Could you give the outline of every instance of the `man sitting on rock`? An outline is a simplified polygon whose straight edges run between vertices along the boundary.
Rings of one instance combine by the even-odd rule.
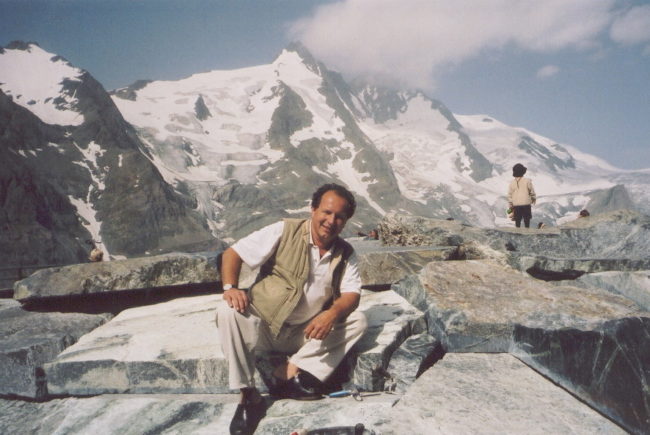
[[[291,357],[273,371],[274,382],[270,387],[272,394],[281,398],[311,400],[321,397],[313,384],[327,379],[351,348],[362,336],[367,327],[366,316],[355,310],[359,304],[361,283],[353,248],[338,236],[354,213],[356,205],[353,195],[345,188],[336,184],[325,184],[313,194],[310,219],[287,219],[268,226],[240,240],[224,252],[222,263],[223,302],[217,310],[217,324],[224,353],[229,365],[229,388],[241,390],[241,400],[230,425],[231,433],[251,433],[265,412],[264,401],[254,385],[255,353],[273,351],[285,353]],[[242,261],[252,268],[261,266],[257,281],[248,292],[237,288]]]

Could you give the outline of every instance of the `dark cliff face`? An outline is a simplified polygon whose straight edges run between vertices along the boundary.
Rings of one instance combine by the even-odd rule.
[[[166,251],[178,246],[211,240],[212,237],[199,216],[186,207],[183,201],[164,180],[156,168],[142,153],[143,148],[132,126],[125,121],[109,96],[99,83],[86,73],[81,81],[68,83],[79,100],[78,107],[85,116],[85,123],[74,129],[73,137],[81,148],[88,147],[93,141],[105,151],[97,159],[98,177],[102,177],[106,187],[102,192],[97,191],[95,204],[98,218],[102,223],[101,236],[110,252],[131,256],[145,253]]]
[[[154,165],[142,152],[143,147],[131,125],[126,122],[103,87],[86,71],[76,80],[63,80],[61,93],[75,98],[74,108],[85,120],[78,126],[47,125],[27,109],[14,103],[11,97],[0,92],[0,222],[0,263],[6,266],[64,264],[86,261],[90,246],[84,242],[96,236],[90,233],[89,213],[100,223],[99,236],[111,255],[135,256],[179,249],[193,250],[192,245],[212,246],[214,239],[203,220],[165,181]]]
[[[13,103],[10,98],[0,91],[0,262],[3,266],[14,265],[42,265],[74,263],[84,261],[87,247],[82,242],[90,237],[90,233],[82,226],[77,217],[75,208],[71,205],[67,195],[72,194],[78,186],[87,185],[90,181],[80,168],[68,167],[68,183],[63,183],[55,168],[64,165],[67,159],[58,149],[48,144],[71,145],[63,127],[44,124],[29,111]]]

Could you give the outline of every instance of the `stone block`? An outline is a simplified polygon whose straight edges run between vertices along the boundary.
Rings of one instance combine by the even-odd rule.
[[[371,427],[377,432],[385,435],[409,433],[420,434],[499,433],[504,434],[592,434],[596,433],[625,434],[624,430],[531,369],[511,355],[503,354],[457,354],[449,353],[418,378],[395,406],[387,413],[384,423]]]
[[[6,400],[0,399],[0,434],[31,434],[35,435],[66,434],[137,435],[144,434],[228,434],[230,421],[237,405],[238,396],[233,394],[223,395],[204,395],[200,394],[184,395],[106,395],[87,398],[74,398],[56,399],[41,403]]]
[[[14,299],[24,302],[48,298],[101,293],[127,291],[202,283],[209,284],[219,282],[220,276],[217,266],[218,252],[192,254],[174,253],[121,260],[87,263],[43,269],[14,284]]]
[[[650,317],[634,317],[613,320],[603,323],[596,328],[582,329],[576,328],[546,329],[517,326],[514,333],[515,347],[512,352],[517,357],[618,423],[631,433],[646,433],[650,427],[650,393],[648,380],[650,379]]]
[[[448,352],[511,352],[623,426],[635,431],[647,424],[649,403],[650,355],[646,350],[650,348],[650,314],[629,299],[598,289],[554,285],[533,279],[524,274],[487,261],[466,261],[462,262],[433,262],[424,267],[418,276],[403,281],[392,287],[426,313],[429,333],[440,339]]]
[[[423,266],[432,261],[441,261],[448,260],[458,251],[457,247],[422,248],[406,247],[386,247],[372,251],[357,250],[359,261],[359,272],[364,286],[389,286],[409,275],[419,272]]]
[[[43,368],[44,364],[55,359],[59,353],[74,343],[83,335],[105,323],[112,316],[108,315],[95,315],[72,313],[48,313],[30,312],[23,309],[17,301],[9,300],[0,300],[0,368],[0,395],[34,398],[43,398],[47,393]]]
[[[391,377],[387,370],[392,355],[406,339],[412,335],[426,332],[426,326],[423,313],[393,291],[375,292],[364,291],[358,310],[364,312],[368,319],[368,330],[364,336],[353,349],[351,357],[356,360],[350,364],[353,368],[351,382],[361,389],[368,391],[383,391],[386,381],[390,381]]]
[[[387,371],[391,377],[392,385],[391,391],[403,394],[420,375],[429,368],[444,355],[444,350],[440,342],[427,333],[421,333],[410,337],[392,354]]]
[[[612,293],[622,295],[634,301],[642,308],[646,310],[650,310],[650,269],[645,271],[629,272],[620,272],[612,271],[586,274],[577,279],[577,283],[582,285],[601,288]]]
[[[45,365],[49,392],[55,395],[90,395],[108,393],[227,393],[227,366],[222,354],[215,323],[215,313],[216,305],[220,299],[219,294],[175,299],[168,302],[125,310],[108,323],[84,336],[73,346],[65,350],[52,362]]]
[[[125,310],[108,323],[84,336],[45,367],[50,395],[90,395],[112,393],[228,393],[227,364],[222,353],[215,321],[215,309],[222,296],[217,294],[182,298],[154,305]],[[377,292],[364,291],[360,308],[369,317],[370,330],[352,351],[349,369],[354,375],[347,373],[346,377],[365,389],[381,388],[382,375],[394,350],[412,333],[420,333],[426,329],[423,314],[414,308],[400,296],[391,291]],[[257,384],[264,391],[264,384],[259,377]]]

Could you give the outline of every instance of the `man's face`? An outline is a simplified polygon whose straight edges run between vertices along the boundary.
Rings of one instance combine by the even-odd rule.
[[[312,236],[316,245],[320,247],[329,249],[330,245],[342,231],[348,219],[348,204],[346,200],[338,195],[335,191],[328,191],[322,197],[318,208],[312,208]]]

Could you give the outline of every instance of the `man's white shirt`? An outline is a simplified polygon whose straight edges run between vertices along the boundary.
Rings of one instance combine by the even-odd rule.
[[[303,289],[303,294],[297,307],[287,319],[288,324],[298,324],[306,322],[321,311],[325,302],[332,296],[332,273],[330,266],[332,252],[330,250],[320,258],[319,249],[313,242],[310,221],[309,225],[310,233],[309,246],[310,266],[309,277]],[[284,221],[280,221],[254,232],[235,243],[232,247],[246,264],[252,268],[257,268],[266,262],[275,251],[283,232],[284,226]],[[361,289],[361,281],[358,270],[358,263],[356,253],[353,253],[349,259],[341,281],[340,293],[348,292],[360,294]]]

